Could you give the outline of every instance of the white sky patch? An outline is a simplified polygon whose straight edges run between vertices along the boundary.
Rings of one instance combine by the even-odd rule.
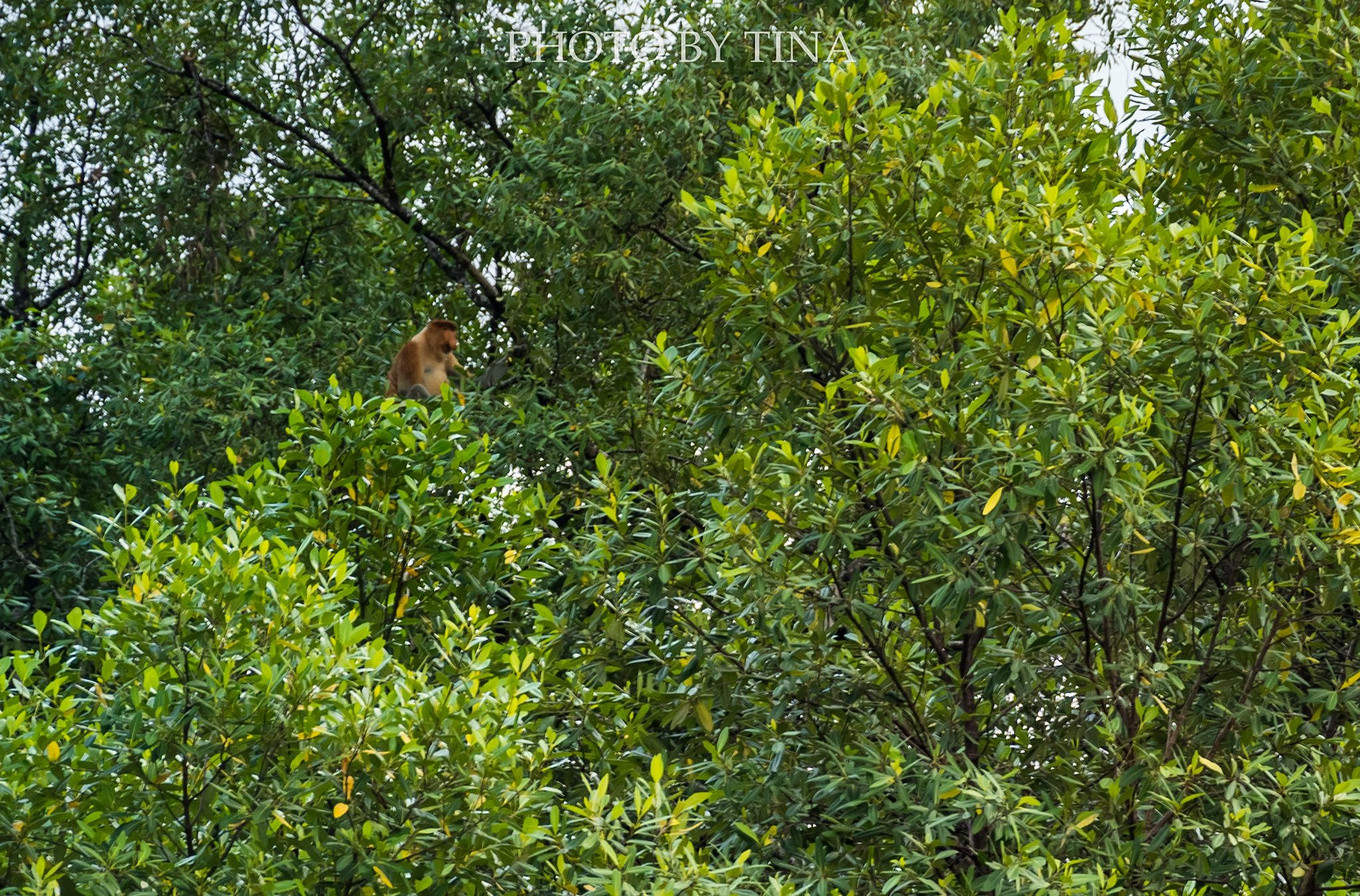
[[[1135,13],[1129,0],[1116,1],[1111,23],[1099,16],[1093,16],[1074,31],[1074,43],[1078,49],[1089,52],[1106,54],[1106,61],[1094,71],[1094,78],[1108,90],[1115,107],[1121,114],[1121,125],[1129,125],[1136,134],[1139,148],[1158,136],[1160,128],[1145,112],[1141,116],[1135,104],[1128,104],[1138,80],[1157,74],[1146,67],[1138,65],[1130,53],[1129,38]]]

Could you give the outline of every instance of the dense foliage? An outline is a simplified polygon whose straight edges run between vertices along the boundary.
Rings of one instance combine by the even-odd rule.
[[[0,332],[0,595],[6,620],[0,736],[0,893],[1276,893],[1305,896],[1360,888],[1360,570],[1357,180],[1360,176],[1359,29],[1340,0],[1137,2],[1121,35],[1143,67],[1137,108],[1118,109],[1092,75],[1099,60],[1072,33],[1111,11],[1072,3],[763,4],[643,3],[638,22],[676,14],[719,32],[776,27],[844,34],[856,59],[762,65],[743,53],[699,64],[526,64],[499,52],[505,29],[528,19],[566,30],[613,27],[611,4],[510,7],[413,1],[357,5],[56,0],[0,14],[4,261]],[[427,404],[380,397],[387,359],[430,316],[458,319],[472,376]]]

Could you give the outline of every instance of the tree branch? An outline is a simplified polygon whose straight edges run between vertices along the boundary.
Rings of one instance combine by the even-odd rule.
[[[394,166],[395,154],[389,123],[380,111],[375,100],[354,67],[349,50],[323,31],[313,26],[303,12],[300,0],[291,0],[291,5],[300,23],[314,37],[332,50],[340,61],[358,94],[364,102],[372,117],[380,143],[383,161],[383,175],[382,184],[385,191],[395,197],[396,193]]]
[[[376,182],[368,171],[362,167],[345,161],[329,146],[314,134],[312,125],[288,120],[241,93],[229,84],[209,76],[200,71],[189,53],[181,56],[181,68],[176,69],[151,57],[134,37],[110,31],[116,37],[130,42],[142,52],[144,62],[153,69],[172,76],[189,79],[292,137],[321,158],[335,171],[337,175],[319,175],[331,180],[346,182],[364,192],[373,203],[406,224],[428,247],[432,244],[438,251],[437,265],[455,282],[462,283],[465,279],[456,273],[458,268],[477,285],[477,291],[467,291],[473,302],[498,320],[504,317],[505,307],[501,291],[477,266],[467,252],[432,227],[415,212],[400,201],[395,192]]]
[[[1169,553],[1167,582],[1163,597],[1152,650],[1154,657],[1160,649],[1166,626],[1179,564],[1177,557],[1181,519],[1184,506],[1184,499],[1192,458],[1194,438],[1202,402],[1205,378],[1202,370],[1197,385],[1191,417],[1187,430],[1185,447],[1173,518]]]

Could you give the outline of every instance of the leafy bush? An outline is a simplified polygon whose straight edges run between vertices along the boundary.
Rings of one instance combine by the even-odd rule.
[[[571,795],[555,780],[568,754],[545,687],[545,627],[499,632],[493,604],[541,578],[537,495],[487,477],[485,443],[469,434],[451,397],[434,409],[342,394],[299,393],[284,450],[218,483],[168,483],[158,503],[134,515],[135,488],[121,491],[129,509],[105,531],[105,554],[118,591],[96,613],[73,609],[64,621],[36,614],[32,628],[40,647],[5,657],[4,812],[8,883],[43,892],[121,893],[175,890],[296,892],[391,889],[473,892],[597,886],[608,892],[755,892],[741,861],[710,866],[690,835],[703,792],[673,799],[673,775],[659,755],[614,797],[607,776]]]

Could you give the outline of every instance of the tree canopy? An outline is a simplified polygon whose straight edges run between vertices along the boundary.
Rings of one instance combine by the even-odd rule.
[[[1360,889],[1359,475],[1360,71],[1353,9],[1339,0],[1140,0],[1118,9],[1071,0],[800,3],[691,2],[490,4],[46,0],[0,12],[0,274],[0,694],[0,893],[53,893],[1270,894],[1309,896]],[[842,35],[853,59],[537,62],[505,53],[508,30],[606,31],[675,22],[736,35],[756,28]],[[457,320],[469,376],[426,403],[382,397],[388,361],[429,318]],[[1103,58],[1076,34],[1111,28],[1140,72],[1135,98],[1120,108],[1096,77]]]

